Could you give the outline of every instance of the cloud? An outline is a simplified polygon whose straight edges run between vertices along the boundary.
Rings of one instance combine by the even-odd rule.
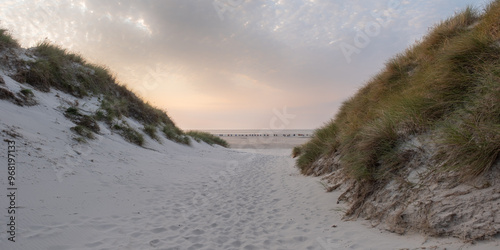
[[[471,0],[454,1],[450,0],[424,1],[382,0],[378,1],[360,0],[347,1],[317,0],[302,1],[292,0],[194,0],[144,1],[130,0],[114,1],[92,0],[27,0],[23,1],[3,1],[0,5],[0,25],[8,28],[27,47],[45,38],[81,53],[93,61],[108,65],[117,75],[119,79],[149,101],[167,110],[182,127],[187,127],[206,128],[232,128],[265,127],[273,108],[290,107],[304,120],[292,125],[313,128],[330,119],[342,101],[348,98],[375,73],[380,70],[386,60],[426,33],[429,26],[469,3],[476,3]],[[340,48],[341,44],[355,45],[356,37],[370,27],[376,35],[369,37],[369,42],[348,60]],[[211,117],[218,122],[205,122]]]

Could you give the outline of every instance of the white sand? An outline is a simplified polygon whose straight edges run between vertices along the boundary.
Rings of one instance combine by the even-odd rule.
[[[401,236],[370,228],[367,221],[341,221],[344,204],[335,204],[339,193],[326,193],[317,178],[300,176],[294,165],[294,160],[289,157],[290,149],[275,147],[264,149],[227,149],[194,143],[193,147],[179,145],[163,139],[163,145],[148,139],[144,149],[127,142],[101,125],[102,134],[88,144],[79,144],[71,138],[76,136],[68,129],[74,125],[62,114],[67,105],[64,100],[73,101],[73,97],[53,91],[49,93],[34,91],[40,106],[20,107],[0,99],[0,140],[0,189],[7,194],[7,143],[4,138],[16,141],[17,175],[16,243],[7,240],[7,195],[0,196],[1,212],[0,249],[21,249],[25,250],[48,249],[54,250],[73,249],[250,249],[420,249],[424,247],[431,249],[499,249],[498,241],[472,245],[464,244],[455,239],[426,239],[420,236]],[[80,108],[91,110],[96,108],[96,100],[79,100]],[[3,75],[9,89],[18,90],[20,85]],[[17,133],[19,137],[13,138],[7,134]]]

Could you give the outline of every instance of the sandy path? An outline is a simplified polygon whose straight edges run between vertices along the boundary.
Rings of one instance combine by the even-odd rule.
[[[366,222],[348,222],[340,220],[344,206],[335,203],[339,193],[327,194],[323,189],[317,178],[306,177],[299,175],[297,170],[292,167],[294,162],[289,156],[290,149],[272,150],[266,149],[257,154],[254,150],[249,154],[233,155],[231,161],[224,170],[211,174],[209,178],[204,178],[195,186],[187,182],[180,189],[186,191],[188,195],[179,193],[171,198],[171,205],[166,205],[164,212],[160,212],[155,208],[161,204],[151,206],[151,211],[157,211],[148,217],[150,229],[148,233],[149,245],[159,249],[309,249],[331,250],[336,249],[421,249],[425,246],[429,249],[455,249],[473,247],[452,239],[437,239],[427,240],[420,236],[400,236],[369,227]],[[122,246],[131,249],[146,248],[145,244],[133,245]],[[491,249],[492,245],[472,246],[476,249]],[[168,213],[170,220],[163,220]],[[193,197],[186,202],[184,197]]]
[[[44,193],[33,192],[38,199],[37,208],[24,212],[21,217],[19,242],[4,249],[49,249],[53,250],[74,249],[235,249],[316,249],[320,250],[343,249],[420,249],[424,247],[431,249],[457,249],[464,245],[455,239],[430,240],[426,242],[421,236],[399,236],[367,227],[366,222],[346,222],[341,220],[341,212],[344,207],[335,203],[338,193],[326,193],[316,178],[300,176],[293,166],[293,160],[289,156],[289,150],[267,150],[260,152],[246,152],[202,147],[194,150],[194,155],[174,154],[162,156],[154,152],[139,159],[120,152],[115,156],[110,156],[110,162],[97,163],[87,171],[77,169],[55,188],[47,193],[48,186],[40,189]],[[121,166],[109,167],[113,159],[120,158]],[[474,249],[494,249],[491,245],[474,246]],[[200,156],[206,163],[200,164]],[[44,201],[45,206],[40,205],[38,201]],[[148,164],[137,167],[140,162]],[[89,184],[91,178],[96,182]]]
[[[86,239],[77,248],[73,245],[70,249],[246,249],[320,249],[324,250],[337,249],[418,249],[424,245],[432,249],[457,248],[463,244],[453,240],[436,240],[425,243],[422,237],[399,236],[368,228],[360,222],[345,222],[340,220],[343,206],[334,204],[338,194],[325,193],[317,179],[299,175],[296,169],[292,168],[293,160],[288,156],[289,150],[267,150],[266,154],[256,153],[231,152],[224,154],[228,159],[218,163],[225,168],[217,168],[207,174],[199,171],[197,176],[190,173],[191,180],[160,185],[146,188],[151,194],[137,211],[124,216],[116,215],[105,217],[81,218],[71,223],[54,228],[53,232],[60,231],[59,237],[51,237],[55,241],[71,238],[75,235],[85,235]],[[66,249],[62,244],[60,249]]]
[[[314,240],[305,235],[311,231],[311,227],[318,229],[328,227],[325,223],[313,225],[307,221],[311,220],[307,215],[311,210],[297,211],[298,197],[299,187],[290,186],[282,172],[285,165],[289,166],[290,160],[286,158],[269,155],[262,155],[248,158],[241,166],[235,165],[234,171],[227,170],[212,176],[208,181],[202,183],[203,189],[193,190],[195,195],[192,203],[188,204],[184,211],[185,219],[178,222],[181,226],[178,232],[174,233],[172,241],[164,246],[172,246],[171,249],[196,249],[204,247],[208,249],[319,249]],[[305,218],[296,218],[299,212]]]
[[[319,209],[310,196],[311,189],[322,192],[320,185],[314,180],[310,180],[309,185],[299,185],[292,179],[296,173],[290,167],[292,162],[289,156],[261,155],[238,153],[229,155],[231,159],[224,168],[213,172],[208,176],[201,174],[199,179],[176,184],[168,193],[163,190],[156,190],[155,199],[151,199],[138,215],[127,217],[116,216],[110,222],[109,218],[106,223],[97,223],[95,219],[85,222],[82,226],[105,232],[108,237],[84,245],[83,247],[103,247],[107,246],[111,249],[284,249],[323,249],[317,240],[319,232],[328,232],[332,226],[328,224],[328,216]],[[129,241],[122,241],[127,237]]]

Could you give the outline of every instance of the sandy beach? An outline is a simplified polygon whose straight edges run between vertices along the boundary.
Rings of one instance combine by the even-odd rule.
[[[5,151],[9,142],[14,142],[16,146],[14,154],[17,160],[16,190],[15,242],[8,241],[8,233],[3,229],[0,235],[0,249],[26,250],[47,249],[55,250],[86,249],[180,249],[306,249],[310,250],[353,249],[498,249],[498,242],[490,241],[471,245],[452,238],[434,239],[416,235],[401,236],[372,228],[367,221],[343,221],[342,216],[347,206],[335,203],[342,190],[326,193],[320,179],[300,175],[290,154],[293,146],[303,143],[307,138],[272,138],[271,142],[258,138],[226,138],[233,147],[229,149],[192,141],[192,146],[178,144],[161,137],[159,142],[147,137],[143,148],[132,144],[100,123],[101,130],[94,140],[83,143],[75,141],[71,129],[73,123],[65,118],[62,106],[75,101],[74,97],[56,90],[47,93],[35,91],[39,105],[27,108],[3,101],[0,113],[0,135]],[[95,110],[98,106],[96,98],[78,99],[83,112]],[[23,87],[6,75],[2,75],[8,88],[14,91]],[[130,125],[139,131],[142,125],[131,119],[125,118]],[[6,178],[0,178],[1,189],[6,190],[10,186]],[[8,197],[4,196],[0,201],[3,208],[8,207]],[[7,162],[6,154],[1,154],[1,162]],[[5,225],[7,210],[3,211]]]
[[[261,1],[223,0],[201,1],[48,1],[1,1],[0,14],[0,250],[424,250],[500,250],[500,0],[408,1],[394,0],[362,1]]]

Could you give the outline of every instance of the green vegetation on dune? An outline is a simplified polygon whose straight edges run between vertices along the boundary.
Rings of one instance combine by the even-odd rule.
[[[168,124],[164,126],[163,125],[162,131],[167,138],[175,142],[187,145],[190,145],[190,141],[189,139],[182,130],[177,127],[172,125],[173,124]]]
[[[426,133],[433,133],[438,149],[435,157],[442,162],[445,169],[460,170],[464,177],[476,176],[487,171],[498,158],[500,153],[500,0],[495,0],[482,15],[470,7],[435,26],[423,40],[387,62],[384,70],[374,77],[351,98],[344,103],[333,120],[318,130],[310,141],[294,150],[294,154],[300,153],[297,163],[303,174],[310,174],[314,162],[323,157],[329,157],[335,154],[340,155],[341,168],[351,177],[360,180],[378,180],[389,177],[393,173],[404,166],[404,158],[398,148],[412,137]]]
[[[79,98],[94,95],[102,98],[101,106],[94,116],[98,120],[103,120],[111,126],[114,120],[122,119],[123,116],[133,118],[140,122],[149,126],[160,126],[168,124],[175,127],[175,125],[168,115],[163,111],[153,107],[138,97],[123,85],[118,84],[115,77],[111,74],[108,68],[99,65],[88,63],[78,54],[71,53],[60,47],[46,42],[41,42],[34,48],[34,52],[37,57],[36,61],[28,63],[28,67],[18,72],[15,79],[21,82],[27,82],[39,90],[44,91],[49,91],[51,87],[58,89]],[[121,126],[119,130],[126,140],[142,146],[144,142],[141,134],[128,126]]]
[[[0,50],[7,48],[19,47],[19,43],[9,34],[7,30],[3,29],[0,29]]]
[[[157,134],[157,127],[153,125],[144,125],[143,129],[142,129],[150,138],[155,140],[159,142],[161,142],[161,141]]]
[[[138,97],[124,85],[120,85],[115,78],[106,67],[86,62],[83,57],[77,54],[71,53],[60,47],[46,42],[41,42],[34,48],[34,52],[37,57],[36,61],[30,63],[27,68],[19,72],[16,76],[19,81],[28,83],[42,91],[49,91],[51,87],[58,89],[77,97],[81,97],[93,95],[102,96],[103,98],[101,109],[105,111],[107,116],[111,116],[111,118],[119,118],[123,115],[148,124],[174,124],[165,112],[153,107]]]
[[[34,61],[25,61],[21,62],[16,74],[12,76],[16,81],[29,84],[39,91],[48,92],[54,88],[79,98],[92,96],[100,98],[101,103],[99,109],[92,114],[86,115],[81,113],[78,107],[70,107],[65,110],[65,116],[76,124],[71,130],[81,136],[75,140],[83,142],[85,138],[90,139],[95,138],[93,133],[99,133],[98,121],[103,121],[113,130],[123,136],[127,141],[143,146],[145,142],[143,134],[133,128],[123,119],[127,117],[134,119],[143,125],[142,131],[156,141],[161,142],[156,130],[162,131],[166,138],[178,143],[189,145],[190,140],[187,134],[176,126],[165,111],[156,108],[144,101],[123,85],[119,84],[108,68],[100,65],[89,63],[80,55],[68,51],[60,46],[45,41],[39,43],[31,49],[36,57]],[[6,30],[0,29],[0,50],[7,48],[18,48],[19,45]],[[228,145],[221,138],[214,139],[202,134],[190,134],[196,141],[203,140],[210,144]],[[32,96],[33,92],[28,89],[24,89],[20,92],[27,97]]]
[[[206,132],[198,131],[188,131],[186,134],[191,137],[198,142],[202,141],[210,145],[215,145],[213,144],[219,145],[223,147],[229,147],[229,145],[226,141],[215,135]]]
[[[119,133],[126,140],[139,146],[143,146],[145,142],[143,135],[131,127],[130,126],[127,122],[123,121],[119,122],[121,123],[116,123],[111,126],[111,128]]]

